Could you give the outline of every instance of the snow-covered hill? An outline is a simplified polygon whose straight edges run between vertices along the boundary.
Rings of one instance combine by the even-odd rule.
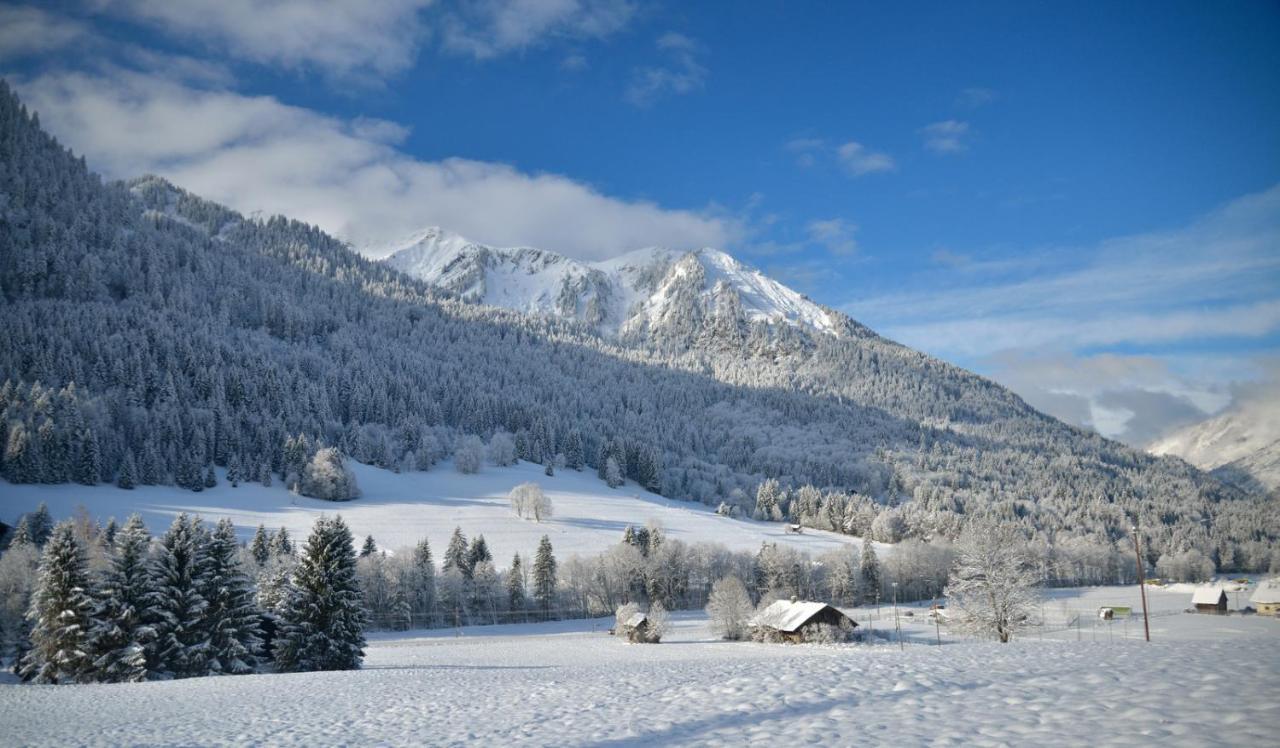
[[[1262,487],[1270,491],[1280,487],[1280,399],[1249,398],[1213,418],[1188,426],[1153,443],[1148,449],[1154,454],[1178,456],[1203,469],[1212,471],[1220,477],[1247,488]]]
[[[861,549],[858,538],[810,529],[799,535],[786,533],[786,524],[722,517],[704,505],[665,499],[630,483],[611,490],[591,472],[560,471],[548,478],[540,466],[523,462],[511,467],[486,466],[479,474],[462,475],[446,462],[429,472],[396,473],[357,463],[353,464],[363,496],[351,502],[335,503],[293,495],[277,482],[272,488],[249,482],[234,488],[222,479],[217,487],[196,493],[170,486],[141,486],[129,492],[109,485],[16,485],[0,480],[0,521],[15,525],[20,515],[45,502],[56,519],[72,517],[81,505],[102,522],[113,516],[120,520],[135,512],[141,513],[151,532],[161,533],[179,512],[196,513],[211,523],[229,517],[242,540],[249,540],[260,523],[270,528],[285,526],[295,538],[305,538],[319,513],[341,514],[358,539],[371,534],[380,547],[391,551],[411,547],[424,538],[442,552],[455,526],[469,537],[482,533],[500,569],[516,554],[533,554],[542,535],[548,535],[559,557],[598,555],[620,542],[626,526],[657,522],[669,537],[688,543],[712,542],[736,551],[757,551],[765,541],[819,555],[837,548]],[[540,523],[515,517],[506,497],[511,488],[528,480],[538,483],[552,500],[553,517]],[[882,555],[892,546],[876,545]]]
[[[839,335],[850,321],[718,250],[707,248],[686,252],[654,247],[639,249],[603,262],[585,263],[549,251],[525,247],[499,248],[476,243],[433,226],[391,246],[363,248],[370,255],[390,254],[385,261],[389,266],[467,299],[493,306],[581,321],[606,334],[640,334],[650,331],[676,331],[709,323],[720,328],[760,322],[779,323],[809,331]]]

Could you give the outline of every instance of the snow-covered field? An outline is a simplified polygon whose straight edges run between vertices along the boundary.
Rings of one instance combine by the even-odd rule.
[[[544,476],[541,467],[523,462],[511,467],[485,466],[478,475],[461,475],[447,462],[430,471],[401,474],[353,463],[363,495],[353,502],[333,503],[292,495],[278,483],[269,489],[253,482],[233,488],[223,480],[215,488],[196,493],[172,487],[141,487],[128,492],[111,486],[15,485],[0,480],[0,519],[13,524],[21,514],[46,501],[55,518],[70,517],[80,504],[101,521],[112,515],[121,521],[133,511],[140,512],[155,535],[164,531],[178,512],[198,513],[211,522],[227,516],[235,523],[242,538],[248,539],[260,522],[273,529],[284,525],[295,538],[305,538],[317,514],[341,513],[358,539],[371,533],[380,547],[391,551],[412,546],[425,536],[440,553],[457,525],[468,537],[483,533],[500,569],[506,566],[514,553],[532,554],[542,534],[549,535],[557,556],[592,555],[620,542],[626,526],[656,520],[670,536],[687,542],[717,542],[735,550],[756,551],[765,540],[817,553],[861,542],[851,537],[809,529],[800,535],[786,533],[784,524],[720,517],[704,505],[670,500],[644,491],[632,483],[611,490],[590,471],[560,470],[552,477]],[[512,487],[525,481],[538,482],[552,499],[555,517],[541,523],[516,518],[506,497]]]
[[[1280,720],[1280,620],[1249,616],[1172,615],[1159,618],[1152,641],[1024,638],[1008,645],[956,640],[943,633],[943,646],[934,645],[932,627],[910,623],[905,649],[892,642],[821,647],[717,642],[699,614],[676,615],[674,632],[661,645],[629,645],[604,633],[608,621],[580,621],[372,635],[364,671],[230,677],[126,685],[56,686],[0,685],[0,717],[6,743],[17,745],[125,745],[261,744],[282,745],[716,745],[887,744],[898,745],[1272,745]],[[1109,592],[1095,589],[1082,597],[1099,599]]]

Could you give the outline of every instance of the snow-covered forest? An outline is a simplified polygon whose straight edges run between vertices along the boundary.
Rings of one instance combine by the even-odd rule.
[[[403,471],[429,470],[454,451],[510,441],[515,458],[633,480],[657,493],[886,540],[957,537],[966,518],[989,517],[1017,523],[1037,543],[1114,545],[1137,520],[1151,563],[1167,553],[1196,552],[1221,569],[1265,569],[1279,528],[1276,503],[1243,494],[1174,458],[1155,458],[1044,416],[990,382],[877,336],[848,319],[842,336],[812,335],[793,327],[702,315],[696,305],[672,304],[643,340],[606,340],[585,326],[464,303],[360,255],[315,228],[282,218],[248,219],[152,177],[106,185],[47,134],[6,87],[0,97],[0,283],[5,323],[0,329],[0,473],[9,482],[172,484],[200,491],[223,466],[235,481],[285,482],[306,491],[304,472],[324,446],[362,462]],[[761,505],[759,487],[778,487]]]

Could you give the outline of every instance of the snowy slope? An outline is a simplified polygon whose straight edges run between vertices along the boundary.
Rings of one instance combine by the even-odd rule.
[[[1243,478],[1252,478],[1268,489],[1280,488],[1280,400],[1253,398],[1242,402],[1220,415],[1182,429],[1151,444],[1148,450],[1155,454],[1178,456],[1203,469],[1217,471],[1228,480],[1236,473],[1236,482]]]
[[[536,746],[765,745],[1184,746],[1273,744],[1280,713],[1274,694],[1280,692],[1280,621],[1257,617],[1179,615],[1157,619],[1152,643],[1114,637],[1023,638],[1010,644],[957,640],[943,630],[943,646],[933,646],[933,627],[911,625],[904,650],[892,643],[821,646],[716,642],[702,616],[676,614],[673,631],[659,645],[630,645],[604,633],[606,621],[577,621],[373,635],[363,671],[221,677],[118,685],[34,686],[0,684],[0,721],[13,745],[521,745]]]
[[[102,521],[111,516],[122,519],[137,510],[153,533],[161,533],[179,512],[198,513],[211,522],[226,516],[236,524],[240,537],[247,540],[258,525],[285,526],[295,538],[304,538],[319,513],[340,513],[358,538],[372,534],[379,546],[390,551],[410,547],[425,536],[441,552],[456,526],[469,537],[483,533],[499,567],[504,568],[515,553],[532,554],[543,534],[548,535],[558,556],[597,554],[620,542],[625,526],[657,521],[669,536],[686,542],[717,542],[733,550],[756,551],[765,540],[817,553],[843,547],[860,548],[857,538],[807,529],[803,535],[786,534],[784,524],[720,517],[703,505],[665,499],[630,484],[611,490],[591,472],[560,471],[553,477],[543,476],[541,466],[522,463],[505,469],[486,465],[480,474],[462,476],[445,463],[429,472],[397,473],[353,463],[363,495],[353,502],[333,503],[292,495],[278,484],[270,488],[248,483],[234,489],[225,482],[199,493],[164,486],[140,487],[129,492],[112,486],[46,485],[14,485],[0,480],[0,519],[14,525],[19,516],[45,501],[56,518],[70,517],[81,504]],[[512,487],[527,480],[539,483],[553,502],[554,517],[541,523],[516,518],[505,497]],[[889,547],[876,544],[881,553]]]
[[[598,263],[581,263],[550,251],[528,248],[498,248],[479,244],[433,226],[392,245],[362,248],[368,255],[389,255],[385,261],[389,266],[473,301],[530,313],[549,314],[583,321],[608,334],[646,331],[694,318],[723,318],[740,323],[767,322],[784,324],[814,332],[839,334],[847,322],[840,316],[718,250],[706,248],[686,253],[657,247],[641,249]]]

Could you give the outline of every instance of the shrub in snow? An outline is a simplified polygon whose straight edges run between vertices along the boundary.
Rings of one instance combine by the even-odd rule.
[[[622,634],[625,625],[632,617],[641,612],[639,605],[633,602],[628,602],[618,607],[615,612],[615,625],[614,630],[615,634]]]
[[[455,451],[454,458],[455,469],[460,473],[467,474],[473,474],[479,472],[484,456],[484,446],[477,436],[468,436],[461,440]]]
[[[65,522],[56,526],[44,549],[38,577],[27,616],[32,625],[29,638],[31,647],[22,660],[21,677],[40,683],[57,683],[88,680],[91,665],[87,647],[93,604],[89,593],[90,583],[84,550],[77,538],[72,523]]]
[[[753,614],[753,608],[750,597],[743,583],[735,576],[726,576],[717,581],[713,586],[706,607],[706,611],[711,621],[712,627],[722,638],[729,640],[741,640],[747,633],[747,622]]]
[[[358,498],[360,494],[354,473],[346,466],[342,452],[336,448],[328,447],[319,450],[305,468],[301,479],[300,492],[305,496],[332,501],[344,501]]]
[[[1015,631],[1028,624],[1039,600],[1034,588],[1038,579],[1030,562],[1025,540],[1015,525],[976,521],[966,529],[956,547],[957,560],[945,592],[948,604],[949,619],[957,630],[977,635],[993,636],[1001,642],[1008,642]]]
[[[659,643],[669,629],[669,616],[664,606],[659,602],[654,602],[647,613],[648,625],[645,639],[645,643]]]
[[[289,672],[358,669],[363,659],[365,611],[360,590],[356,580],[356,553],[351,532],[340,517],[321,516],[316,522],[305,546],[280,615],[279,631],[275,644],[275,658],[278,669]]]
[[[514,487],[509,494],[511,505],[517,516],[522,518],[530,517],[539,522],[552,516],[552,504],[539,485],[532,482],[527,482]]]

